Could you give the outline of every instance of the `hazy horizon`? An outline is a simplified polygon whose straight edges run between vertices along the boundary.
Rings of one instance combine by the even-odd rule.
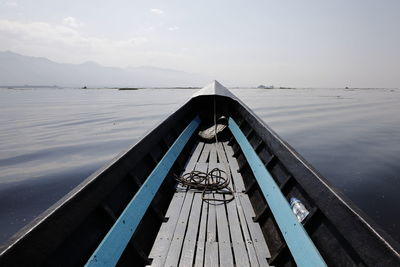
[[[215,79],[228,86],[248,86],[261,84],[282,86],[332,88],[355,87],[400,88],[400,83],[400,37],[398,30],[400,23],[400,1],[341,1],[329,2],[313,1],[291,2],[254,1],[249,3],[240,1],[204,1],[198,2],[166,1],[90,1],[80,2],[40,0],[36,1],[0,0],[0,51],[9,51],[28,56],[48,58],[54,62],[76,64],[93,61],[103,66],[122,67],[151,66],[199,74]]]

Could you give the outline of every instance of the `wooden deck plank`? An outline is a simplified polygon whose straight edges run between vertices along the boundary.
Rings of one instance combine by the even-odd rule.
[[[196,164],[201,152],[202,152],[204,145],[204,143],[203,142],[199,142],[196,146],[196,147],[193,153],[188,161],[182,174],[182,175],[195,169]],[[178,183],[176,187],[178,189],[176,190],[181,190],[186,191],[186,186],[183,186]]]
[[[183,243],[185,239],[191,240],[192,239],[196,240],[197,232],[192,236],[193,232],[187,232],[190,234],[185,236],[187,228],[192,213],[197,219],[197,225],[199,220],[199,214],[201,206],[201,194],[200,197],[200,201],[196,202],[194,208],[198,210],[193,210],[192,207],[194,196],[194,191],[190,189],[187,193],[184,203],[181,210],[180,216],[172,241],[168,254],[166,259],[165,266],[178,266],[179,261],[182,249],[183,249]],[[207,171],[207,163],[197,164],[196,162],[199,155],[197,153],[195,158],[194,156],[188,161],[196,163],[189,163],[189,165],[194,167],[194,171],[195,170],[203,172]],[[197,229],[194,224],[191,228]],[[194,158],[196,160],[191,160]]]
[[[224,142],[223,144],[229,164],[231,171],[235,192],[244,192],[245,190],[245,186],[241,175],[238,171],[239,167],[238,166],[237,160],[233,157],[233,151],[231,146],[228,146],[227,142]]]
[[[207,236],[206,240],[212,242],[217,241],[217,235],[216,214],[216,208],[215,203],[217,202],[212,201],[208,204],[210,205],[209,210],[207,226]],[[215,161],[210,161],[208,165],[208,169],[209,171],[217,167],[217,162]],[[213,193],[208,193],[210,194],[206,194],[206,198],[215,198],[215,194]],[[214,150],[215,152],[216,154],[216,150]]]
[[[245,241],[243,236],[241,227],[236,206],[235,200],[234,200],[226,204],[231,236],[234,255],[236,266],[250,266],[249,258],[248,254],[246,250]],[[257,264],[257,260],[256,256],[253,260]],[[251,266],[256,266],[255,264]]]
[[[248,227],[254,246],[256,250],[259,261],[262,266],[266,261],[267,263],[266,259],[271,257],[271,255],[267,245],[263,234],[261,228],[259,224],[253,221],[255,214],[248,195],[241,193],[237,193],[236,197],[240,202],[244,212]]]
[[[258,261],[257,253],[252,240],[251,237],[248,227],[245,214],[242,206],[237,193],[235,193],[235,203],[237,210],[237,211],[241,225],[241,229],[242,229],[246,247],[249,259],[252,266],[268,266],[268,263],[263,265],[262,263]]]
[[[225,172],[226,173],[221,175],[223,175],[223,177],[230,179],[229,183],[227,187],[233,192],[234,192],[233,188],[232,177],[230,174],[230,170],[229,165],[222,163],[217,163],[216,166],[219,169]],[[226,192],[229,190],[225,189],[222,189],[221,192]]]
[[[231,171],[228,160],[226,154],[226,153],[223,147],[222,143],[218,143],[217,146],[217,152],[219,160],[219,165],[220,163],[222,167],[223,166],[222,170],[224,170],[230,177],[232,180],[231,175]],[[233,186],[230,187],[233,188]]]
[[[202,204],[202,209],[200,223],[198,233],[199,231],[197,242],[195,258],[195,266],[198,267],[203,267],[204,262],[205,244],[206,238],[205,240],[206,234],[206,230],[208,211],[208,205],[207,203],[203,201]]]
[[[179,261],[179,257],[180,255],[185,234],[189,216],[193,200],[194,195],[194,191],[188,191],[183,205],[181,211],[172,241],[165,262],[165,266],[177,266]]]
[[[247,249],[251,263],[257,261],[260,266],[269,266],[267,260],[267,256],[269,253],[268,247],[266,248],[268,252],[264,252],[259,249],[263,246],[259,246],[259,242],[254,242],[252,234],[251,236],[250,228],[252,228],[252,224],[259,224],[252,221],[252,217],[250,218],[246,216],[254,212],[252,206],[250,212],[246,211],[248,207],[243,205],[241,200],[241,196],[246,194],[239,193],[235,193],[235,197],[236,205],[238,210],[239,216],[242,226],[243,231],[245,236]],[[265,242],[265,238],[262,238],[264,241]],[[251,219],[251,221],[248,220]]]
[[[212,267],[219,266],[218,257],[218,243],[215,241],[207,241],[206,244],[205,260],[204,265],[206,267]]]
[[[215,201],[208,202],[209,207],[208,210],[207,229],[206,236],[205,259],[204,266],[218,266],[218,254],[219,252],[217,240],[217,219]],[[210,151],[210,155],[208,167],[208,171],[210,171],[217,167],[217,161],[215,145],[213,143]],[[215,198],[215,193],[209,193],[205,194],[205,198]],[[212,152],[214,155],[213,157],[211,156]]]
[[[181,257],[179,264],[179,266],[192,266],[194,258],[197,238],[197,234],[199,229],[200,218],[202,209],[202,202],[201,193],[194,193],[194,198],[193,203],[186,234],[182,250]]]
[[[215,143],[211,144],[210,154],[209,159],[209,163],[216,163],[218,162],[217,153],[217,149],[215,144],[213,144]],[[214,168],[210,168],[211,171]]]
[[[149,255],[149,258],[153,259],[151,266],[164,266],[165,259],[167,255],[173,235],[177,223],[179,218],[179,214],[183,204],[187,192],[178,192],[174,194],[167,212],[168,222],[162,223],[160,229],[158,233],[152,249]]]
[[[216,207],[217,221],[218,222],[217,227],[218,239],[220,266],[234,266],[233,257],[231,246],[229,227],[226,210],[224,202],[220,202]],[[215,199],[224,200],[223,194],[217,194],[214,194]]]
[[[201,220],[202,203],[201,192],[195,193],[192,207],[189,219],[188,226],[184,240],[179,266],[188,266],[193,264],[193,259],[195,255],[195,250],[197,238],[197,234],[199,230],[199,224]],[[205,172],[207,171],[208,165],[207,163],[197,163],[195,169],[195,170]]]
[[[208,143],[207,142],[204,146],[203,150],[199,159],[198,162],[207,162],[207,160],[209,156],[212,145],[213,144]]]
[[[217,152],[219,160],[220,163],[224,163],[224,162],[228,163],[228,162],[225,150],[224,149],[222,143],[218,143],[217,146]]]
[[[187,170],[193,170],[194,166],[197,162],[202,151],[204,146],[204,144],[203,142],[199,142],[196,147],[188,162],[188,163],[185,168]],[[189,166],[189,169],[188,166],[189,165],[194,165],[191,167]]]
[[[217,234],[216,213],[216,209],[215,205],[209,203],[207,225],[206,239],[205,258],[205,265],[203,266],[216,266],[215,264],[216,262],[218,266],[218,253]],[[205,194],[205,198],[214,198],[214,194],[212,193],[208,193],[210,194]]]
[[[202,208],[201,215],[198,232],[198,236],[195,256],[195,266],[199,266],[203,267],[204,263],[205,248],[206,236],[207,223],[208,211],[208,203],[202,201]],[[207,172],[208,168],[208,163],[200,162],[199,161],[196,165],[196,170],[202,171],[203,172]]]

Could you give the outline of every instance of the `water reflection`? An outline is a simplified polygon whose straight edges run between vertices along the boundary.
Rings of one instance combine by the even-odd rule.
[[[90,174],[131,145],[154,125],[173,111],[192,94],[194,90],[148,90],[128,91],[106,90],[79,90],[69,89],[61,90],[40,89],[36,90],[0,90],[0,237],[1,243],[11,235],[58,200]]]
[[[0,243],[59,199],[95,170],[131,145],[153,126],[182,104],[196,90],[150,90],[124,91],[110,90],[39,89],[35,90],[0,90]],[[307,89],[285,90],[235,89],[234,93],[239,97],[329,180],[396,238],[400,241],[400,213],[395,205],[399,200],[397,190],[400,186],[399,172],[400,148],[400,118],[397,114],[400,97],[400,90],[381,90]]]

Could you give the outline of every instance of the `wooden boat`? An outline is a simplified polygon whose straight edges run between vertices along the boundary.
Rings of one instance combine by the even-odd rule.
[[[270,265],[279,266],[354,266],[400,266],[399,245],[339,192],[246,106],[227,89],[215,81],[198,92],[181,107],[148,133],[136,144],[90,176],[66,196],[14,236],[1,247],[0,266],[101,266],[124,265],[137,266],[145,265],[160,266],[266,266]],[[192,170],[208,171],[216,167],[222,169],[230,176],[233,201],[217,203],[202,200],[200,191],[186,188],[177,182],[176,177]],[[197,135],[199,129],[206,125],[212,125],[215,119],[222,115],[229,119],[228,127],[218,135],[218,142],[206,142]],[[288,203],[290,196],[301,200],[310,213],[302,223],[297,220]],[[208,195],[220,200],[227,199],[227,195],[217,191],[208,191]]]

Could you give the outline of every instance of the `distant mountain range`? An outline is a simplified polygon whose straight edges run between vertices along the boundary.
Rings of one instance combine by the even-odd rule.
[[[198,74],[189,73],[171,69],[166,69],[149,66],[133,67],[128,68],[106,67],[94,62],[87,62],[80,64],[70,64],[58,63],[42,57],[35,57],[25,56],[9,51],[4,52],[0,52],[0,86],[18,86],[16,85],[43,86],[80,87],[86,86],[89,87],[177,87],[202,86],[211,80],[211,78]]]

